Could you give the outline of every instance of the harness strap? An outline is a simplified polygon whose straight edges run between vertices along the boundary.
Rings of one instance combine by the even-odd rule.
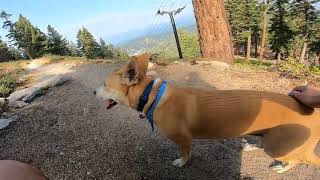
[[[167,84],[167,81],[163,81],[158,91],[155,99],[151,105],[147,113],[147,118],[149,123],[150,123],[152,130],[153,132],[154,130],[154,125],[153,114],[157,106],[165,92]]]
[[[137,109],[139,112],[143,112],[141,111],[145,108],[144,107],[148,101],[150,93],[152,89],[154,82],[154,80],[152,80],[146,87],[143,93],[140,97],[139,99],[139,103]]]

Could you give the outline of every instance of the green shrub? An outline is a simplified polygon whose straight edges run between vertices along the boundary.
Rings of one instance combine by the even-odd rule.
[[[307,65],[302,64],[295,59],[291,58],[288,58],[287,61],[283,61],[277,65],[277,70],[280,71],[283,76],[291,78],[301,78],[310,75],[311,73],[310,69],[306,66]]]
[[[237,66],[241,68],[248,68],[261,69],[266,70],[271,69],[271,68],[273,64],[268,62],[262,62],[254,60],[247,61],[242,59],[236,59],[235,64]]]
[[[5,97],[7,96],[14,91],[17,85],[17,79],[15,77],[8,75],[1,77],[0,80],[0,97]]]

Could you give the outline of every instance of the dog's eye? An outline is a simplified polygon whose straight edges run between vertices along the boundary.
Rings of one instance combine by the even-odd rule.
[[[104,81],[104,85],[106,88],[106,83]]]

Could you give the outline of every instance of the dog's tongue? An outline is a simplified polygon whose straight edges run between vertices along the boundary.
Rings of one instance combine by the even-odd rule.
[[[106,108],[109,110],[110,109],[117,104],[116,102],[110,99],[105,101],[106,105]]]
[[[106,107],[107,109],[111,109],[112,105],[112,102],[114,101],[110,100],[106,100],[105,103],[106,103]]]

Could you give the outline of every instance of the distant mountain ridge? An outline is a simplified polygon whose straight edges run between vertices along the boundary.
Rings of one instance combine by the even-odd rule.
[[[160,51],[165,51],[170,53],[173,49],[175,53],[176,51],[176,47],[174,35],[172,29],[169,30],[165,32],[154,34],[147,36],[142,36],[129,41],[124,43],[119,44],[119,48],[120,47],[128,51],[129,55],[139,54],[139,53],[147,51],[151,52]],[[191,33],[197,33],[197,27],[194,25],[189,25],[191,26],[187,26],[178,28]]]

